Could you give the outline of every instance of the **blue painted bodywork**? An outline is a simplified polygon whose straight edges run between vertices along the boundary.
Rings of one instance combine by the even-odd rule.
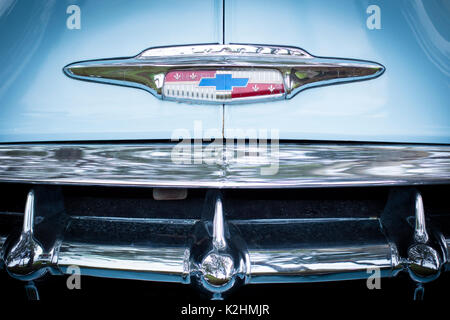
[[[298,46],[317,56],[365,59],[383,64],[386,68],[386,73],[374,80],[304,90],[291,100],[248,105],[226,106],[225,115],[226,128],[253,129],[257,128],[278,129],[281,139],[370,141],[436,143],[450,143],[450,2],[445,0],[415,1],[396,1],[388,0],[366,1],[304,0],[250,1],[227,0],[225,10],[225,41],[231,43],[257,43]],[[371,4],[379,5],[381,12],[381,29],[368,30],[366,22],[370,15],[366,11]]]
[[[195,120],[201,120],[204,128],[217,128],[221,133],[223,111],[221,106],[195,106],[157,100],[146,91],[141,90],[74,80],[64,74],[61,68],[70,63],[82,60],[134,56],[149,47],[198,43],[218,43],[222,41],[222,8],[219,2],[207,0],[191,0],[180,5],[179,1],[142,1],[112,0],[77,1],[23,1],[0,1],[0,80],[0,142],[87,140],[170,139],[175,129],[192,127]],[[66,20],[70,15],[65,12],[69,4],[77,4],[81,10],[81,30],[69,30],[66,26]]]
[[[93,1],[25,1],[4,0],[0,4],[0,123],[0,142],[100,140],[170,139],[177,129],[189,129],[193,136],[205,136],[210,128],[221,134],[223,125],[226,133],[228,129],[278,129],[281,139],[437,143],[450,143],[450,6],[448,0],[409,1],[305,0],[249,1],[225,0],[225,9],[219,0],[154,1],[97,0]],[[74,80],[65,76],[61,70],[67,64],[84,60],[134,56],[149,47],[189,44],[218,43],[248,43],[298,46],[317,56],[349,58],[375,61],[386,66],[386,72],[375,80],[316,88],[303,91],[291,100],[226,106],[185,104],[159,100],[143,90]],[[67,7],[70,3],[81,7],[81,30],[70,30],[66,27]],[[366,10],[373,3],[381,8],[381,29],[369,30],[365,23],[370,15]],[[202,131],[194,130],[195,120],[202,121]],[[221,30],[223,9],[225,13],[225,30]]]

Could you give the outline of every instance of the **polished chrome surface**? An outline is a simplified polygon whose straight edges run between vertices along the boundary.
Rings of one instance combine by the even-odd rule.
[[[439,276],[440,272],[441,264],[439,255],[435,249],[428,245],[419,243],[409,248],[408,253],[408,266],[410,273],[412,279],[418,282],[427,282],[435,279]]]
[[[250,57],[265,57],[270,58],[289,57],[294,56],[308,58],[314,58],[306,52],[298,48],[255,45],[238,45],[228,44],[226,45],[207,45],[185,46],[166,47],[158,48],[152,48],[144,51],[136,57],[139,59],[157,58],[164,58],[184,56],[190,57],[194,56],[210,58],[208,57],[223,56],[236,55]]]
[[[241,233],[248,249],[251,268],[251,276],[248,282],[255,283],[280,282],[302,282],[331,281],[347,279],[360,279],[367,278],[371,269],[376,268],[380,270],[382,276],[395,276],[400,268],[399,262],[401,258],[394,243],[388,241],[381,229],[378,218],[341,220],[337,219],[311,219],[290,221],[287,219],[276,222],[269,220],[254,224],[250,221],[245,223],[230,221],[230,223],[235,224]]]
[[[59,248],[57,266],[65,273],[68,267],[72,265],[80,267],[82,274],[103,277],[112,277],[134,279],[142,279],[159,281],[178,282],[185,282],[188,271],[186,268],[186,260],[189,254],[186,247],[162,247],[158,245],[154,248],[150,247],[142,247],[130,245],[113,245],[98,243],[74,243],[63,241]]]
[[[219,255],[214,253],[211,253],[205,257],[201,265],[202,270],[204,279],[209,283],[214,286],[221,286],[226,284],[230,282],[234,273],[234,265],[233,261],[231,257],[223,254]]]
[[[242,265],[235,263],[235,255],[241,253],[233,250],[217,250],[214,246],[205,254],[200,254],[202,258],[198,266],[189,262],[196,253],[195,247],[180,245],[169,247],[156,243],[149,243],[145,246],[107,244],[99,242],[74,242],[63,240],[59,247],[57,265],[64,274],[70,265],[79,266],[83,275],[171,282],[191,283],[200,271],[202,285],[206,290],[216,294],[228,291],[239,277],[244,277],[244,283],[307,282],[367,278],[370,268],[379,268],[383,277],[396,275],[400,258],[396,253],[394,245],[387,242],[381,234],[366,234],[368,244],[356,243],[348,243],[348,236],[352,233],[334,234],[334,228],[326,228],[338,222],[343,225],[350,221],[336,221],[332,219],[321,230],[333,234],[335,244],[327,244],[320,236],[314,244],[293,242],[292,235],[301,239],[301,228],[295,227],[288,232],[283,232],[284,237],[279,237],[280,224],[286,225],[286,221],[269,220],[265,224],[266,234],[261,236],[272,239],[270,244],[259,243],[259,249],[249,242],[247,270],[242,270]],[[229,224],[252,228],[252,221],[239,221],[229,220]],[[368,222],[373,226],[379,225],[375,218],[367,221],[354,221],[356,228],[361,223]],[[181,224],[187,228],[192,225],[174,220],[170,224]],[[231,239],[239,238],[239,234],[235,229],[231,234]],[[314,221],[304,221],[302,225],[313,227]],[[198,243],[207,244],[201,236]],[[110,223],[118,222],[112,219],[105,219]],[[199,233],[194,231],[194,236],[198,237]],[[149,224],[156,223],[141,221]],[[202,226],[203,221],[197,225]]]
[[[304,89],[312,87],[359,80],[367,80],[380,76],[386,68],[377,63],[368,61],[332,58],[321,58],[313,56],[301,49],[288,47],[253,45],[227,44],[225,45],[207,45],[155,48],[149,49],[132,58],[96,60],[73,63],[64,67],[64,71],[67,76],[77,79],[141,88],[151,93],[158,98],[166,98],[163,89],[165,75],[171,70],[225,70],[245,67],[256,69],[260,68],[278,70],[283,77],[286,94],[278,97],[268,97],[268,99],[283,98],[291,98]],[[185,96],[168,96],[179,101],[208,102],[215,103],[252,102],[251,99],[239,100],[232,99],[228,100],[218,99],[206,100],[184,95]]]
[[[223,214],[224,216],[223,209],[222,200],[219,196],[216,201],[215,211],[214,215],[213,224],[213,245],[216,250],[226,249],[227,243],[226,245],[225,235],[224,219]]]
[[[415,214],[414,237],[414,244],[408,248],[408,268],[411,278],[417,282],[421,283],[430,281],[435,279],[439,276],[441,267],[441,259],[436,249],[431,246],[430,242],[430,238],[427,231],[425,219],[425,213],[421,194],[418,191],[415,196]]]
[[[19,279],[25,280],[29,280],[41,277],[47,271],[46,267],[51,264],[54,252],[46,253],[40,243],[34,238],[33,232],[35,204],[35,195],[33,190],[29,192],[26,203],[23,225],[22,231],[19,239],[6,254],[5,261],[6,268],[9,274]]]
[[[367,278],[368,274],[367,271],[373,268],[378,268],[383,272],[383,276],[393,276],[393,272],[395,268],[394,260],[398,257],[393,257],[389,243],[382,243],[373,245],[365,244],[344,247],[334,246],[319,248],[296,248],[272,250],[268,249],[255,250],[249,249],[252,272],[251,282],[260,283],[271,281],[276,281],[282,277],[286,277],[286,282],[289,282],[289,276],[292,282],[306,282],[330,280]]]
[[[172,152],[177,143],[142,143],[138,144],[42,144],[0,145],[0,182],[48,183],[55,184],[136,186],[161,187],[264,188],[393,185],[414,185],[440,183],[448,183],[450,179],[450,146],[440,145],[316,144],[286,143],[261,149],[242,145],[219,145],[217,155],[211,152],[203,152],[203,163],[197,165],[194,160],[194,150],[184,156],[182,163],[172,160]],[[259,152],[264,156],[257,158],[246,156],[245,151]],[[264,170],[271,167],[277,168],[272,174],[264,174]],[[204,149],[210,145],[202,144]]]
[[[248,262],[245,248],[239,243],[240,237],[231,230],[224,217],[223,196],[222,192],[217,190],[209,190],[206,195],[202,213],[202,218],[194,230],[193,235],[195,240],[191,246],[190,268],[191,278],[195,284],[213,295],[213,299],[218,300],[222,299],[222,294],[230,290],[231,288],[243,283],[249,271],[248,266]]]
[[[425,215],[422,197],[420,193],[416,193],[415,208],[415,224],[414,239],[417,243],[421,243],[424,244],[428,242],[429,238],[426,228],[425,221]]]
[[[212,286],[223,286],[229,283],[235,275],[236,271],[234,267],[233,259],[227,249],[227,243],[225,237],[224,215],[221,195],[217,195],[215,203],[214,210],[212,237],[212,249],[201,262],[200,269],[204,280]]]
[[[59,270],[64,273],[68,273],[68,268],[73,265],[78,266],[82,274],[103,277],[123,278],[160,281],[179,282],[185,283],[189,281],[189,258],[190,254],[188,240],[192,229],[198,221],[189,219],[164,219],[125,217],[71,216],[63,238],[58,245],[56,264]]]

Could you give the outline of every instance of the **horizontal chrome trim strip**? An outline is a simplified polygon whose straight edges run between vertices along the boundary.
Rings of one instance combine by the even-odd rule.
[[[276,281],[283,277],[285,282],[303,282],[326,281],[349,279],[363,279],[368,277],[368,272],[373,268],[378,268],[384,272],[383,276],[392,276],[394,267],[392,260],[391,247],[386,243],[381,244],[342,247],[324,248],[292,249],[274,250],[249,250],[249,254],[251,263],[251,282],[256,283],[264,283]]]
[[[109,222],[126,222],[141,223],[162,224],[166,224],[189,225],[193,225],[199,220],[191,219],[169,219],[147,218],[125,217],[113,217],[91,216],[71,216],[71,219],[80,220],[98,221]]]
[[[378,220],[378,218],[376,217],[361,218],[355,217],[349,218],[296,218],[276,219],[278,218],[272,219],[260,219],[234,220],[234,219],[230,220],[229,219],[230,223],[237,225],[244,224],[254,224],[252,225],[259,224],[281,224],[304,223],[314,223],[333,222],[356,221],[363,221]]]
[[[367,270],[378,268],[383,272],[382,276],[390,277],[394,275],[395,267],[392,260],[390,246],[386,243],[379,244],[328,248],[289,249],[279,250],[249,250],[251,269],[249,283],[289,282],[306,282],[357,279],[368,278]],[[74,265],[80,267],[83,275],[132,279],[188,283],[189,269],[189,251],[188,247],[157,248],[79,243],[63,243],[59,249],[57,265],[63,273],[67,273],[67,267]]]
[[[385,145],[305,144],[287,143],[274,150],[269,146],[263,149],[249,148],[245,145],[220,145],[221,154],[215,158],[213,152],[203,152],[203,162],[199,164],[194,161],[194,154],[183,163],[171,158],[176,143],[146,143],[144,144],[38,144],[0,145],[0,182],[15,182],[82,185],[140,186],[149,187],[171,187],[252,188],[280,188],[344,186],[406,185],[445,183],[450,182],[450,146],[422,145]],[[247,152],[263,154],[262,158],[249,156]],[[276,169],[270,174],[264,174],[264,170],[269,168]]]
[[[262,222],[254,224],[252,220],[234,220],[229,220],[230,224],[235,225],[239,228],[248,247],[249,267],[247,271],[247,282],[254,283],[287,282],[305,282],[356,279],[367,278],[370,268],[379,268],[383,276],[394,276],[398,266],[398,258],[391,245],[383,235],[377,219],[360,219],[345,221],[333,219],[315,222],[295,221],[288,225],[279,224],[285,220],[267,219],[262,227]],[[67,268],[73,265],[80,267],[82,274],[87,275],[158,281],[189,283],[195,267],[192,263],[192,252],[187,238],[175,244],[169,245],[143,239],[140,244],[132,243],[115,244],[93,239],[86,242],[63,240],[58,247],[56,264],[62,273],[70,273]],[[354,230],[364,230],[364,240],[354,236]],[[186,232],[179,233],[187,235],[193,232],[190,225],[181,224]],[[159,229],[150,223],[148,229],[156,235]],[[326,238],[332,233],[332,244]],[[341,235],[335,234],[336,230],[341,230]],[[284,234],[284,238],[279,238],[278,233]],[[261,230],[265,230],[265,235],[261,235]]]

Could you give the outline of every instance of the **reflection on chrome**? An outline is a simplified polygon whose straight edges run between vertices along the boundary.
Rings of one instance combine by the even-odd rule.
[[[52,253],[49,254],[45,253],[42,247],[34,238],[33,232],[35,197],[34,191],[33,190],[29,192],[26,203],[23,226],[22,232],[18,241],[12,247],[7,254],[5,259],[5,263],[8,273],[15,277],[24,280],[29,280],[39,278],[47,271],[46,266],[50,265],[52,258]]]
[[[419,243],[423,243],[424,244],[428,242],[429,238],[428,234],[426,230],[425,219],[425,215],[422,197],[420,193],[416,193],[415,208],[415,225],[414,240]]]
[[[413,279],[418,282],[427,282],[435,279],[439,274],[441,265],[439,256],[436,250],[429,246],[424,244],[418,244],[411,247],[408,251],[408,257],[410,274]]]
[[[429,243],[429,236],[426,228],[425,219],[425,215],[422,197],[420,193],[417,192],[415,196],[415,215],[414,238],[414,244],[408,248],[408,268],[411,278],[418,283],[428,282],[437,278],[440,274],[441,260],[438,252]],[[423,292],[423,287],[419,289]]]
[[[223,207],[222,202],[222,200],[219,196],[216,201],[215,207],[215,211],[213,221],[213,245],[216,250],[221,250],[226,248],[225,232],[224,227]]]
[[[218,254],[212,253],[206,256],[201,265],[203,276],[206,281],[212,285],[217,286],[221,286],[227,284],[231,279],[234,273],[234,266],[232,258],[228,256],[223,254]]]
[[[94,60],[74,63],[64,67],[65,74],[71,78],[134,87],[148,91],[158,98],[185,101],[205,102],[203,99],[190,94],[183,94],[178,98],[165,95],[163,89],[164,83],[163,78],[172,70],[214,70],[230,70],[238,68],[247,68],[247,70],[255,70],[263,68],[280,72],[284,82],[285,91],[276,98],[291,98],[304,89],[313,87],[353,81],[373,79],[381,75],[385,69],[381,64],[368,61],[332,58],[321,58],[313,56],[301,49],[293,47],[265,46],[259,45],[225,44],[227,45],[207,45],[154,48],[146,50],[135,57],[124,59],[114,59]],[[221,99],[212,99],[209,103],[231,103],[236,102],[232,99],[225,101]],[[237,102],[252,102],[252,100],[238,100]],[[268,99],[274,99],[269,94]]]
[[[204,156],[210,157],[201,164],[189,163],[174,163],[170,155],[176,143],[147,143],[145,144],[67,144],[63,145],[47,144],[0,145],[0,182],[32,182],[66,184],[165,187],[199,187],[222,188],[230,187],[257,188],[346,186],[401,185],[444,183],[450,182],[450,146],[424,145],[389,145],[305,144],[287,143],[279,145],[279,152],[268,155],[268,163],[259,163],[241,152],[246,146],[223,144],[223,154],[235,154],[230,158],[214,157],[213,153],[204,152]],[[261,175],[261,169],[274,162],[278,162],[278,173],[271,175]],[[267,154],[267,149],[260,151]]]
[[[153,248],[149,247],[127,246],[112,245],[93,243],[77,243],[63,242],[59,249],[57,266],[63,271],[71,265],[79,266],[82,270],[83,275],[93,273],[95,269],[100,270],[132,271],[138,273],[151,273],[163,275],[168,274],[176,276],[181,280],[184,276],[185,248],[181,247],[157,247]],[[146,276],[151,279],[152,275]],[[101,275],[101,273],[96,273],[96,275]]]
[[[355,273],[355,278],[367,278],[367,269],[376,267],[390,272],[393,267],[391,251],[390,247],[387,243],[378,245],[367,245],[343,247],[293,249],[261,250],[249,250],[250,258],[252,269],[252,277],[258,283],[258,276],[297,276],[296,281],[301,282],[302,277],[306,281],[311,281],[308,276],[315,277],[321,275],[325,276],[330,275],[337,281],[340,277],[347,278],[349,273]]]

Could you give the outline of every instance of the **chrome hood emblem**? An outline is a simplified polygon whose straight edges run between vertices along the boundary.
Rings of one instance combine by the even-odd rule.
[[[385,69],[382,65],[369,61],[316,57],[299,48],[286,47],[230,44],[232,45],[204,45],[151,48],[132,58],[95,60],[74,63],[64,67],[65,74],[76,79],[141,88],[151,93],[158,98],[163,99],[197,103],[232,103],[253,102],[271,99],[289,99],[304,89],[313,87],[353,81],[372,79],[382,74]]]

